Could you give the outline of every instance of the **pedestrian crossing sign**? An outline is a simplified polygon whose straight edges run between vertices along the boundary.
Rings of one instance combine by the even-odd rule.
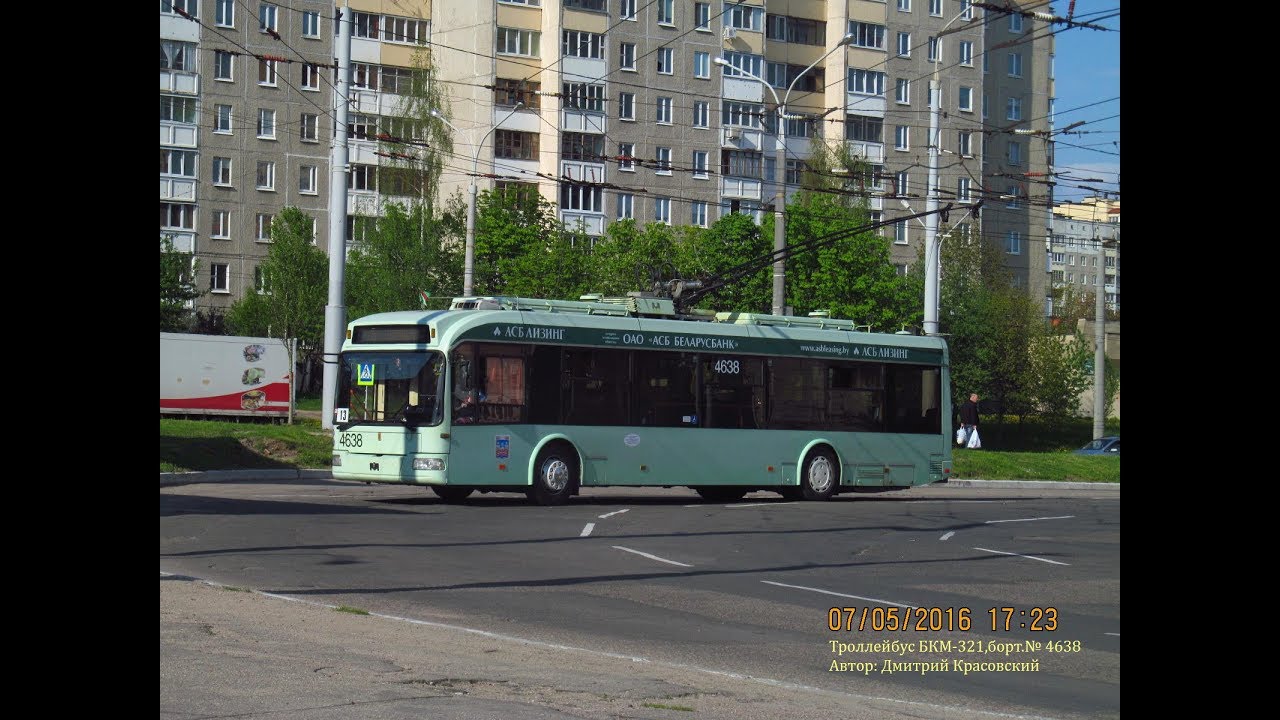
[[[372,386],[374,383],[374,363],[358,363],[357,370],[357,382],[358,386]]]

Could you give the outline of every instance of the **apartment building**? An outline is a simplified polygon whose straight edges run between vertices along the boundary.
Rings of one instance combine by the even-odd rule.
[[[1049,282],[1052,289],[1059,290],[1070,286],[1082,293],[1092,295],[1102,286],[1106,308],[1119,312],[1120,308],[1120,270],[1119,247],[1111,242],[1120,240],[1120,202],[1087,197],[1079,203],[1062,203],[1053,207],[1052,232],[1046,242],[1046,250],[1049,256]]]
[[[1049,234],[1043,189],[1027,180],[1050,170],[1051,46],[1042,20],[974,8],[967,0],[655,0],[482,0],[470,3],[386,0],[350,0],[353,24],[348,240],[359,240],[361,217],[376,215],[383,201],[415,191],[378,182],[384,164],[372,130],[400,122],[402,92],[416,53],[427,51],[446,99],[440,110],[455,132],[436,195],[442,200],[476,182],[481,191],[505,184],[525,187],[556,203],[563,221],[598,236],[615,220],[707,226],[729,212],[748,213],[758,221],[799,187],[813,140],[844,143],[873,167],[868,200],[874,219],[893,219],[925,210],[930,161],[929,81],[938,78],[937,198],[955,206],[938,232],[957,226],[1005,248],[1010,267],[1029,290],[1049,277],[1033,259],[1031,238]],[[333,6],[302,0],[286,5],[203,0],[205,32],[183,41],[198,44],[198,62],[189,70],[199,91],[196,191],[189,199],[162,202],[198,205],[200,217],[168,210],[191,242],[211,278],[215,304],[227,304],[253,285],[271,215],[284,205],[298,205],[316,218],[318,244],[327,248],[327,185],[333,75],[309,71],[304,62],[333,61]],[[900,271],[915,263],[925,238],[923,222],[912,218],[884,228]],[[980,218],[966,210],[985,198]]]

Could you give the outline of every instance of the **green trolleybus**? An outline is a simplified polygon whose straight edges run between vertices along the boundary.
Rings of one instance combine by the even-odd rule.
[[[837,493],[903,488],[944,480],[951,471],[949,353],[942,338],[862,332],[849,320],[698,311],[678,315],[670,299],[642,297],[564,301],[501,297],[454,298],[448,311],[378,313],[349,323],[341,352],[334,422],[333,477],[340,480],[423,485],[447,501],[461,500],[474,492],[522,492],[539,504],[561,504],[585,486],[689,486],[708,500],[732,501],[753,490],[770,490],[792,499],[825,500]]]

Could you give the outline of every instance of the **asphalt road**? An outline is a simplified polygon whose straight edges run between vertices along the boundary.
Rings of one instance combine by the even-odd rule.
[[[302,717],[529,717],[796,717],[1119,717],[1119,490],[1027,490],[926,487],[898,493],[842,496],[828,503],[787,502],[762,492],[730,505],[703,503],[689,490],[593,489],[564,507],[533,507],[517,496],[484,495],[450,506],[422,489],[314,481],[197,484],[163,489],[160,495],[162,716],[329,706],[302,702],[313,697],[278,679],[257,705],[242,698],[244,667],[193,674],[165,660],[208,656],[215,635],[181,632],[217,622],[196,619],[204,609],[230,626],[263,620],[238,638],[299,622],[295,644],[310,642],[335,653],[334,638],[370,632],[431,635],[416,663],[467,666],[477,677],[464,696],[448,685],[418,685],[435,708],[425,715],[405,697],[370,714],[300,713]],[[855,608],[853,629],[829,630],[830,608]],[[200,590],[180,578],[198,578],[270,595]],[[893,610],[912,616],[906,630],[874,630]],[[254,664],[247,647],[221,649],[228,662]],[[325,607],[348,606],[376,613],[374,618],[334,613]],[[353,687],[390,687],[380,677],[351,682]],[[320,626],[310,613],[335,625],[308,639]],[[221,607],[235,598],[242,611]]]

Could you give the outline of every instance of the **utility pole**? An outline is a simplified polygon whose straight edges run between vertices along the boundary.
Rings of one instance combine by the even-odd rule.
[[[325,429],[333,429],[338,373],[338,358],[345,333],[346,309],[344,304],[346,243],[345,232],[347,213],[347,168],[349,160],[348,127],[352,25],[349,5],[345,3],[339,19],[339,34],[336,47],[338,80],[333,93],[334,114],[336,127],[330,157],[329,234],[329,268],[328,301],[325,310],[321,427]]]

